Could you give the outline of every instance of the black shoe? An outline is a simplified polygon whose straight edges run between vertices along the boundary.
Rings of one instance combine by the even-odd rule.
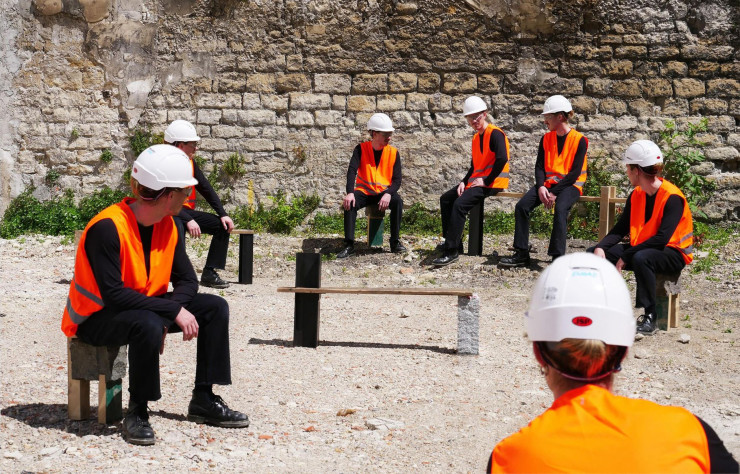
[[[201,277],[200,283],[202,286],[220,289],[229,288],[229,283],[220,278],[214,269],[208,268],[204,268]]]
[[[653,313],[644,314],[637,319],[637,332],[646,335],[652,335],[658,330],[657,325],[657,316]]]
[[[391,252],[394,253],[403,253],[408,251],[408,249],[400,242],[396,242],[396,243],[391,245]]]
[[[432,261],[432,265],[437,266],[445,266],[457,260],[459,255],[457,251],[447,251],[443,256],[436,259]]]
[[[200,424],[204,423],[218,427],[233,428],[237,428],[248,427],[250,423],[247,415],[229,408],[220,396],[201,392],[194,392],[189,405],[187,419],[190,421]]]
[[[338,259],[342,259],[346,258],[355,253],[355,250],[353,245],[346,245],[338,254],[337,252],[336,258]]]
[[[143,407],[139,406],[129,409],[122,423],[124,436],[125,440],[130,444],[147,446],[155,444],[155,434],[148,420],[148,415],[146,410],[146,406]]]
[[[513,255],[509,257],[504,257],[499,261],[498,265],[502,267],[511,268],[529,266],[530,262],[529,252],[525,250],[519,250],[517,249]]]

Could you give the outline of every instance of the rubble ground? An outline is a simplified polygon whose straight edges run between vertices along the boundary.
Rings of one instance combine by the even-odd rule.
[[[66,340],[59,327],[73,267],[74,247],[59,237],[30,236],[0,241],[0,335],[0,469],[4,472],[37,471],[74,471],[205,470],[266,472],[309,471],[470,472],[483,470],[494,444],[528,423],[552,403],[552,396],[539,372],[522,325],[533,283],[547,263],[544,240],[533,239],[536,252],[530,268],[504,270],[497,268],[494,251],[506,256],[511,236],[485,237],[483,257],[462,256],[454,264],[437,270],[429,266],[436,239],[403,236],[410,253],[401,255],[359,245],[357,254],[345,260],[325,259],[322,264],[322,286],[353,286],[472,288],[481,299],[479,356],[455,355],[457,332],[455,297],[326,295],[321,298],[321,345],[315,349],[292,347],[294,295],[276,292],[277,287],[295,284],[295,252],[339,249],[340,236],[294,237],[257,234],[255,241],[255,272],[253,285],[232,284],[227,290],[200,289],[225,296],[231,307],[231,354],[233,385],[216,388],[232,408],[248,412],[252,426],[238,430],[196,425],[185,419],[194,374],[195,344],[170,335],[160,362],[163,399],[150,404],[151,422],[158,438],[155,447],[129,446],[120,436],[120,425],[99,425],[94,408],[88,421],[67,420]],[[737,239],[721,249],[720,261],[709,274],[684,271],[679,327],[635,342],[614,387],[619,394],[687,408],[713,426],[735,457],[740,460],[740,369],[738,359],[740,309],[739,246]],[[203,267],[208,240],[188,240],[189,252],[197,271]],[[230,282],[237,282],[238,249],[234,239],[226,270],[220,274]],[[568,251],[583,251],[591,242],[571,240]],[[124,406],[127,401],[127,378],[123,380]],[[95,405],[97,384],[93,382],[91,399]]]

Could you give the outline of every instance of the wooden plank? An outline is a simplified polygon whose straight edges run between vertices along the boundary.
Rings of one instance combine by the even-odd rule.
[[[488,197],[498,197],[521,198],[525,193],[504,192],[500,192],[496,194]],[[578,201],[585,202],[600,202],[601,198],[600,196],[581,196]],[[625,198],[619,198],[615,197],[610,199],[610,202],[615,203],[619,203],[624,204],[628,200]]]
[[[379,294],[402,295],[424,295],[433,296],[438,295],[461,296],[472,296],[474,291],[461,289],[409,288],[352,288],[330,287],[313,288],[299,287],[278,287],[277,292],[312,294]]]
[[[230,233],[233,234],[254,234],[254,232],[253,230],[243,229],[232,229]]]

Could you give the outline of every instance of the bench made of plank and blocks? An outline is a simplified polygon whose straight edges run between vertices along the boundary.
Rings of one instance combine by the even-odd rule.
[[[479,354],[479,320],[480,300],[472,291],[464,289],[424,288],[352,288],[320,287],[321,265],[321,254],[298,253],[296,260],[296,287],[280,287],[276,291],[295,293],[294,328],[294,346],[317,348],[319,344],[320,306],[320,295],[325,294],[400,295],[446,296],[458,296],[458,333],[457,354]]]

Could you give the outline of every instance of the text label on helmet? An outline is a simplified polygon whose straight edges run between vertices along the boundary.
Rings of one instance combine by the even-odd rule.
[[[582,327],[590,326],[591,325],[593,321],[588,317],[584,316],[577,316],[572,319],[572,323],[577,326]]]

